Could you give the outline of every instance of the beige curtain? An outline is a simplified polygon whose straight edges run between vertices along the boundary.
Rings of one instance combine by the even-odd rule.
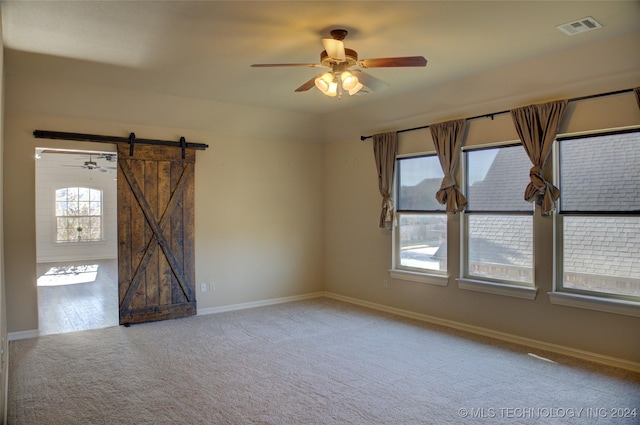
[[[636,87],[638,88],[634,88],[634,91],[636,98],[637,103],[639,108],[640,108],[640,87]]]
[[[373,136],[373,145],[375,160],[378,172],[379,190],[382,197],[382,209],[380,219],[379,227],[385,229],[391,229],[394,217],[394,207],[391,195],[398,141],[397,132],[391,132],[389,133],[377,134]]]
[[[466,123],[465,119],[451,121],[429,125],[430,130],[441,166],[444,173],[444,177],[440,188],[436,194],[436,198],[440,204],[446,205],[446,211],[449,213],[455,213],[463,210],[467,204],[467,200],[461,192],[455,181],[455,176],[459,163],[460,153],[463,142]]]
[[[551,183],[544,179],[543,174],[544,166],[551,150],[552,144],[556,136],[559,124],[569,102],[564,100],[538,105],[532,105],[512,110],[512,116],[515,126],[524,148],[533,165],[530,171],[530,182],[525,190],[524,199],[529,202],[535,202],[541,205],[542,215],[550,215],[555,208],[555,202],[560,196],[559,190]]]

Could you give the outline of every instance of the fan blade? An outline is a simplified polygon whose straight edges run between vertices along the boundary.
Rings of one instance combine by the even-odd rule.
[[[332,38],[322,38],[322,42],[328,56],[332,58],[337,60],[344,61],[346,58],[345,54],[345,50],[343,41]]]
[[[321,67],[326,68],[326,67],[320,64],[314,64],[294,63],[278,63],[274,64],[253,64],[249,66],[254,67]]]
[[[389,85],[383,81],[371,75],[359,70],[353,70],[352,73],[357,76],[358,80],[366,87],[374,91],[380,91],[386,89]]]
[[[424,57],[420,56],[412,56],[410,57],[380,58],[376,59],[365,59],[357,62],[359,67],[366,68],[395,67],[423,67],[427,65],[427,61]]]
[[[315,79],[320,75],[322,75],[322,73],[320,74],[315,76],[296,89],[295,88],[295,92],[302,92],[307,91],[315,86]]]

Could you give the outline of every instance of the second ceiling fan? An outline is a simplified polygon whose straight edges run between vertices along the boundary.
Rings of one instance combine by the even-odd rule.
[[[325,50],[320,53],[320,64],[291,63],[253,64],[252,67],[315,67],[326,68],[330,70],[321,73],[306,82],[294,91],[299,92],[307,91],[315,86],[323,93],[328,96],[340,98],[345,91],[348,95],[362,94],[385,89],[388,84],[356,68],[421,67],[426,66],[427,60],[422,56],[394,57],[359,60],[356,51],[344,47],[344,40],[348,33],[346,29],[335,29],[331,31],[331,38],[321,38]]]

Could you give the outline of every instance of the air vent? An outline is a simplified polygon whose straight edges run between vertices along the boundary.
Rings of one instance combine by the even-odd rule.
[[[602,27],[596,20],[591,17],[587,17],[578,20],[560,25],[557,26],[558,29],[567,35],[571,36],[593,30]]]

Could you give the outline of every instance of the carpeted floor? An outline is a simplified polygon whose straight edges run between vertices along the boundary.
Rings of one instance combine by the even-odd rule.
[[[327,299],[323,298],[164,322],[60,334],[10,342],[9,424],[107,424],[111,425],[166,424],[459,424],[473,423],[576,424],[640,424],[640,375],[548,353],[534,353],[551,361],[529,355],[525,347],[507,344]]]

